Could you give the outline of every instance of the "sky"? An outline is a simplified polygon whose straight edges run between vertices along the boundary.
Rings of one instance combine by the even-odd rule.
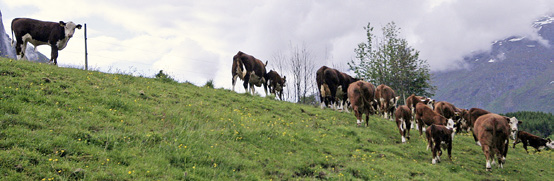
[[[420,52],[420,59],[427,60],[432,71],[441,71],[464,68],[463,57],[482,51],[489,51],[493,41],[515,36],[541,40],[531,23],[540,18],[554,13],[554,3],[549,0],[417,0],[346,0],[342,1],[320,0],[161,0],[154,1],[148,0],[0,0],[0,6],[6,31],[11,37],[10,23],[13,18],[25,17],[48,21],[70,21],[87,26],[88,68],[105,72],[132,74],[138,76],[153,77],[160,69],[181,83],[187,81],[201,86],[212,79],[216,88],[231,89],[231,73],[232,57],[240,50],[265,62],[279,53],[288,51],[292,45],[303,45],[309,50],[318,67],[324,65],[339,65],[344,70],[347,62],[355,59],[354,49],[367,39],[364,28],[370,22],[376,35],[381,35],[380,29],[393,20],[400,29],[400,37],[405,38],[411,46]],[[58,65],[64,67],[84,67],[84,29],[77,30],[65,49],[59,52]],[[47,46],[39,46],[37,50],[49,57],[51,49]],[[239,80],[237,91],[244,91]],[[268,71],[275,68],[269,61]]]

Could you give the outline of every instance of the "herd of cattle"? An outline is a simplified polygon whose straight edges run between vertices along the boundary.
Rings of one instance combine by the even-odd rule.
[[[451,158],[452,140],[457,131],[471,131],[477,144],[481,146],[486,158],[486,170],[490,171],[495,155],[500,167],[505,163],[510,138],[514,139],[513,148],[517,143],[522,142],[526,152],[528,144],[538,151],[545,147],[554,148],[554,142],[549,139],[544,139],[523,131],[518,131],[518,126],[521,122],[514,117],[510,118],[489,112],[480,108],[460,109],[445,101],[436,102],[429,98],[413,95],[409,96],[405,101],[406,105],[397,106],[398,97],[393,89],[386,85],[382,84],[376,87],[370,83],[356,78],[332,68],[324,66],[316,71],[316,80],[320,95],[321,108],[330,107],[337,110],[339,106],[348,112],[349,106],[353,111],[357,120],[357,125],[361,126],[363,122],[362,117],[365,113],[365,126],[369,125],[369,115],[377,114],[392,120],[394,116],[403,144],[410,138],[410,129],[417,129],[421,135],[424,130],[428,141],[427,148],[432,150],[432,163],[440,162],[441,147],[447,150],[449,158]],[[50,45],[52,49],[50,61],[57,65],[58,50],[64,49],[77,28],[81,29],[82,25],[71,22],[48,22],[25,18],[17,18],[12,21],[12,45],[16,41],[16,51],[19,59],[25,59],[25,52],[28,41],[36,47],[40,45]],[[268,88],[271,93],[283,100],[283,89],[286,84],[286,76],[282,77],[275,71],[266,72],[267,61],[264,63],[252,56],[239,51],[233,58],[232,71],[232,78],[233,92],[238,77],[244,81],[243,85],[247,92],[255,93],[254,86],[263,87],[266,94]],[[336,97],[339,91],[343,92],[342,96]]]
[[[513,139],[513,148],[517,143],[522,142],[526,152],[528,144],[538,151],[546,147],[554,149],[554,142],[549,139],[544,139],[526,132],[518,130],[518,124],[522,123],[514,117],[510,118],[503,116],[478,108],[472,108],[468,110],[455,107],[453,104],[443,101],[436,101],[432,99],[412,94],[405,101],[406,105],[397,106],[397,102],[400,98],[391,87],[381,84],[376,87],[369,82],[352,77],[347,74],[323,65],[316,73],[316,80],[320,95],[321,108],[330,107],[334,109],[341,107],[348,112],[349,107],[354,112],[358,126],[362,126],[364,113],[365,115],[365,126],[369,125],[369,115],[377,114],[392,121],[394,116],[403,144],[410,138],[410,129],[417,129],[421,135],[425,132],[427,143],[427,148],[432,150],[432,164],[439,163],[443,148],[448,152],[448,156],[451,160],[452,141],[456,132],[462,131],[471,132],[477,145],[481,146],[486,159],[486,170],[491,172],[491,164],[495,164],[495,156],[501,168],[505,162],[509,144],[509,138]],[[244,81],[244,88],[254,94],[254,86],[263,86],[267,96],[267,86],[272,94],[277,93],[282,101],[282,94],[285,83],[285,77],[281,78],[279,74],[273,70],[266,74],[266,64],[252,56],[239,51],[233,58],[232,75],[233,91],[238,77]],[[336,92],[347,90],[345,94],[340,95]]]

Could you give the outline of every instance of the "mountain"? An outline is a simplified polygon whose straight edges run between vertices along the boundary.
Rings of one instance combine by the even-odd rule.
[[[434,73],[432,80],[437,89],[434,99],[451,102],[458,107],[465,108],[479,107],[497,113],[502,113],[520,111],[531,111],[554,112],[554,28],[553,17],[546,17],[533,24],[543,39],[548,41],[547,45],[526,37],[511,37],[494,42],[490,52],[484,52],[469,56],[464,59],[470,67],[466,69]]]
[[[3,22],[2,17],[1,10],[0,13],[0,57],[5,57],[15,59],[16,55],[15,48],[11,46],[11,40],[8,34],[6,33]],[[49,58],[39,52],[34,50],[34,47],[30,44],[29,43],[26,49],[26,57],[30,60],[32,61],[45,63],[49,62]]]

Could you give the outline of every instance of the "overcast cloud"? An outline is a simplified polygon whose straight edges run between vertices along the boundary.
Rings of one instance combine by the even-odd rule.
[[[421,52],[420,58],[428,60],[433,72],[462,67],[461,61],[463,57],[477,51],[487,51],[493,41],[515,35],[538,39],[537,31],[532,27],[532,22],[543,16],[554,14],[554,3],[549,0],[536,1],[520,0],[509,1],[501,0],[471,0],[381,1],[353,0],[341,1],[311,0],[236,1],[220,0],[216,1],[146,0],[121,1],[103,0],[88,1],[84,0],[61,1],[26,0],[1,0],[0,5],[6,30],[10,35],[11,20],[19,16],[51,21],[70,21],[87,24],[89,61],[89,67],[102,71],[130,73],[150,77],[162,69],[181,82],[188,81],[202,86],[207,80],[213,79],[216,87],[231,88],[231,68],[232,58],[239,50],[263,60],[269,60],[276,52],[288,50],[291,44],[305,44],[320,65],[344,64],[354,58],[354,48],[366,38],[363,28],[369,21],[380,36],[380,28],[393,20],[401,30],[401,36],[407,39],[410,45]],[[58,60],[60,66],[84,67],[84,38],[82,29],[77,31],[65,49],[60,52]],[[45,55],[50,56],[50,47],[44,46],[37,48]],[[268,68],[273,68],[269,61]]]

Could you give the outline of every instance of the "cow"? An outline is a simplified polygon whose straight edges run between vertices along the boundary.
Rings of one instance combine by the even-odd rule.
[[[14,45],[14,41],[16,42],[15,47],[17,55],[17,59],[27,59],[25,55],[26,47],[28,42],[34,45],[36,52],[36,47],[42,45],[51,45],[51,52],[50,63],[52,62],[57,66],[58,51],[62,50],[66,47],[68,42],[73,36],[76,28],[81,29],[82,25],[73,23],[72,21],[67,22],[59,21],[59,23],[43,21],[27,18],[16,18],[12,20],[11,28],[12,30],[12,46]]]
[[[447,119],[443,116],[437,113],[430,108],[425,104],[421,102],[416,105],[416,121],[418,125],[419,129],[420,137],[421,135],[425,125],[429,126],[433,124],[441,125],[454,124],[454,121],[451,119]]]
[[[349,86],[347,90],[348,98],[350,101],[351,106],[355,115],[357,119],[357,125],[360,126],[363,122],[362,117],[364,113],[366,116],[366,127],[370,125],[368,125],[369,114],[374,114],[375,110],[375,106],[374,97],[375,87],[371,83],[359,80],[353,83]]]
[[[399,98],[399,96],[396,96],[395,92],[390,87],[383,84],[382,84],[378,86],[377,87],[375,94],[375,98],[378,102],[379,106],[379,114],[381,114],[385,119],[389,119],[389,115],[391,120],[396,107],[397,101]]]
[[[240,51],[233,57],[232,74],[232,78],[233,92],[235,86],[237,77],[244,81],[243,85],[245,89],[248,93],[248,86],[250,86],[250,90],[251,94],[255,94],[254,86],[260,87],[263,85],[266,96],[267,94],[267,87],[266,72],[267,60],[265,64],[260,60],[254,57]]]
[[[516,144],[520,143],[521,142],[523,143],[523,147],[528,154],[527,145],[529,145],[535,148],[535,152],[540,152],[540,150],[545,148],[546,147],[551,148],[549,149],[554,149],[554,142],[550,138],[544,139],[537,136],[524,131],[518,131],[516,140],[514,140],[513,144],[513,148],[515,148]]]
[[[417,130],[418,129],[419,130],[421,128],[418,128],[416,123],[414,122],[416,121],[415,116],[415,110],[417,103],[422,102],[428,106],[432,109],[435,102],[435,100],[421,96],[416,96],[415,94],[411,94],[406,100],[406,104],[409,108],[411,110],[412,116],[412,121],[411,128],[413,129],[415,125]]]
[[[459,131],[462,131],[469,132],[469,128],[470,128],[469,124],[469,120],[465,118],[467,118],[469,114],[469,111],[466,109],[461,108],[457,108],[457,112],[459,113],[460,120]]]
[[[477,108],[471,108],[468,112],[468,114],[466,114],[465,119],[468,120],[470,130],[472,130],[474,139],[475,140],[477,145],[481,146],[481,144],[478,139],[477,135],[474,130],[474,124],[475,122],[480,116],[485,115],[491,113],[488,111],[483,109]],[[512,117],[510,118],[506,117],[509,125],[510,127],[510,138],[514,140],[516,140],[518,128],[518,124],[521,124],[521,121],[517,120],[517,118],[516,117]]]
[[[486,158],[486,171],[492,171],[491,164],[495,164],[494,161],[495,154],[500,166],[502,169],[505,163],[509,145],[508,140],[509,140],[510,132],[509,118],[492,113],[491,113],[480,116],[475,122],[474,125],[474,132],[477,136],[478,139],[481,144],[482,149]]]
[[[435,164],[440,161],[440,157],[442,154],[441,145],[442,148],[447,150],[449,159],[452,160],[451,154],[452,146],[452,141],[454,137],[456,130],[452,127],[455,125],[451,124],[446,126],[433,124],[426,129],[426,138],[428,143],[427,146],[427,150],[431,147],[432,155],[432,164]]]
[[[341,72],[335,69],[323,66],[317,70],[316,75],[316,80],[320,95],[321,105],[322,109],[327,106],[332,105],[333,109],[337,109],[337,99],[336,97],[338,89],[340,89],[344,92],[347,91],[349,85],[354,82],[361,79],[353,78],[347,74]],[[347,94],[343,94],[341,103],[343,107],[347,107],[345,105],[347,101],[348,96]]]
[[[462,118],[460,111],[461,110],[457,108],[452,104],[448,102],[444,101],[439,101],[434,104],[434,111],[445,117],[445,118],[454,120],[456,129],[459,130],[460,130]]]
[[[410,140],[410,133],[409,135],[410,130],[412,113],[411,112],[407,105],[401,105],[396,109],[395,114],[396,123],[399,130],[400,136],[401,134],[402,143],[406,143],[406,139]]]
[[[281,76],[275,71],[272,70],[266,74],[266,79],[268,82],[268,86],[270,93],[271,93],[277,96],[281,100],[283,100],[283,89],[285,86],[286,81],[286,77],[285,75],[282,79]]]

